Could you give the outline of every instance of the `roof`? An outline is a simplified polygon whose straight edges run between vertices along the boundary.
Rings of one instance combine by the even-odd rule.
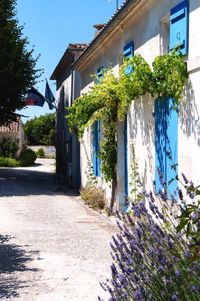
[[[5,126],[1,126],[0,129],[0,133],[18,133],[19,131],[19,121],[15,122],[13,122],[6,126],[5,124]]]
[[[53,72],[51,76],[50,77],[51,80],[56,80],[58,75],[62,69],[65,65],[71,63],[71,65],[74,61],[75,55],[75,53],[79,55],[78,53],[80,52],[80,55],[88,46],[88,44],[84,43],[70,43],[67,48],[60,60]]]
[[[109,20],[104,24],[97,24],[97,26],[100,25],[97,33],[95,36],[88,45],[88,46],[75,61],[73,65],[76,66],[77,66],[80,61],[86,56],[98,42],[108,31],[115,23],[116,21],[120,21],[121,20],[120,17],[124,18],[123,17],[126,12],[126,7],[127,9],[129,5],[134,4],[136,5],[141,0],[125,0],[121,5],[113,14]],[[101,29],[100,27],[101,25]]]
[[[103,29],[106,25],[105,23],[103,24],[94,24],[93,27],[98,30],[98,31]]]
[[[81,50],[81,51],[88,47],[88,44],[84,43],[70,43],[68,47],[68,50]]]
[[[69,44],[69,45],[61,59],[55,69],[50,78],[50,79],[55,80],[57,79],[57,76],[64,66],[64,64],[67,64],[67,57],[68,59],[68,65],[70,61],[70,55],[72,56],[71,50],[79,50],[81,51],[79,56],[75,58],[74,59],[71,63],[74,67],[78,65],[80,61],[86,57],[97,43],[100,41],[103,36],[107,34],[108,30],[111,30],[113,25],[117,22],[118,22],[123,18],[126,13],[126,8],[128,8],[130,4],[138,5],[136,4],[142,0],[125,0],[121,5],[113,14],[108,20],[107,23],[103,24],[97,24],[93,26],[98,30],[96,34],[89,44],[83,44],[79,43],[75,44]]]

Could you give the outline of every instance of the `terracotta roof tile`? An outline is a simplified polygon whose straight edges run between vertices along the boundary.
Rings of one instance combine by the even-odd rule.
[[[70,43],[69,46],[69,48],[76,49],[84,50],[84,49],[88,47],[88,44],[84,43]]]
[[[1,126],[0,129],[0,133],[18,133],[19,131],[19,122],[13,122],[8,125],[6,126]]]

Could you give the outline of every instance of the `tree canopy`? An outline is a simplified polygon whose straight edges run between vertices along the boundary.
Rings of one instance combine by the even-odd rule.
[[[24,107],[23,98],[29,88],[35,84],[36,80],[40,75],[38,70],[36,68],[36,63],[38,58],[33,58],[33,50],[26,50],[29,43],[27,37],[23,37],[23,26],[19,26],[16,16],[16,12],[15,8],[16,4],[16,0],[1,0],[0,3],[0,75],[0,124],[8,123],[13,120],[16,120],[17,116],[15,113],[16,110],[20,110]]]
[[[24,128],[26,136],[27,136],[28,144],[33,145],[54,145],[55,141],[55,113],[50,113],[38,117],[34,117],[33,119],[28,120],[25,124]]]

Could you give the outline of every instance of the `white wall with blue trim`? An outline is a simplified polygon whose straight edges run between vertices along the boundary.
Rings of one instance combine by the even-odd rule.
[[[151,64],[155,57],[166,52],[179,43],[188,64],[189,82],[184,92],[183,100],[178,111],[172,114],[170,101],[163,103],[164,108],[158,108],[155,102],[149,95],[133,101],[127,116],[127,149],[124,148],[124,123],[118,123],[118,178],[117,197],[118,207],[122,208],[124,204],[124,196],[126,192],[126,185],[125,181],[130,182],[131,167],[131,148],[134,146],[139,166],[140,175],[143,180],[145,188],[152,189],[157,176],[156,172],[157,164],[161,164],[167,181],[171,175],[170,163],[167,157],[168,150],[172,149],[173,160],[178,164],[178,171],[183,172],[196,182],[200,183],[199,167],[200,163],[200,46],[200,0],[192,0],[188,1],[178,0],[163,1],[157,0],[139,1],[135,8],[127,12],[126,17],[119,22],[118,27],[112,29],[110,33],[97,45],[80,67],[81,85],[82,93],[87,91],[93,83],[90,75],[96,73],[97,69],[101,67],[108,68],[112,66],[115,74],[118,75],[119,65],[123,62],[124,51],[127,45],[134,45],[134,54],[140,54]],[[88,156],[92,161],[92,154],[91,129],[87,129],[81,144],[82,184],[86,183],[87,173],[86,161]],[[109,197],[110,190],[102,175],[98,177],[99,183],[107,192]],[[126,171],[124,156],[127,156],[128,163]],[[165,143],[160,148],[159,143],[165,138]],[[164,132],[159,130],[165,124]],[[174,183],[172,189],[178,184]]]

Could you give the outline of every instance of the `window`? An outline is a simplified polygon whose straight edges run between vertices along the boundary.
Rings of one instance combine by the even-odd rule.
[[[132,42],[130,42],[126,45],[125,46],[123,52],[123,54],[124,58],[128,59],[132,57],[133,57],[134,53],[134,43]],[[125,71],[125,74],[128,75],[133,72],[132,67],[131,65],[128,65]]]
[[[170,14],[170,36],[169,49],[170,51],[178,47],[183,55],[186,55],[188,52],[188,30],[189,10],[189,4],[188,0],[185,0],[175,7],[171,9]]]
[[[159,99],[155,100],[155,183],[157,192],[164,187],[160,182],[160,176],[166,184],[166,187],[168,191],[168,197],[176,191],[178,187],[178,182],[176,178],[178,162],[178,110],[175,109],[174,100],[170,98],[166,98],[162,100]],[[161,39],[162,53],[166,53],[178,47],[184,56],[188,53],[188,0],[186,0],[170,10],[170,16],[162,20],[161,33]],[[167,47],[168,43],[170,47]]]
[[[97,79],[96,83],[99,84],[101,80],[104,76],[104,69],[105,68],[101,67],[97,69],[97,71],[96,75]]]
[[[169,43],[170,29],[170,25],[169,14],[168,16],[162,19],[161,22],[161,31],[160,48],[160,52],[162,55],[168,53],[169,51]]]

